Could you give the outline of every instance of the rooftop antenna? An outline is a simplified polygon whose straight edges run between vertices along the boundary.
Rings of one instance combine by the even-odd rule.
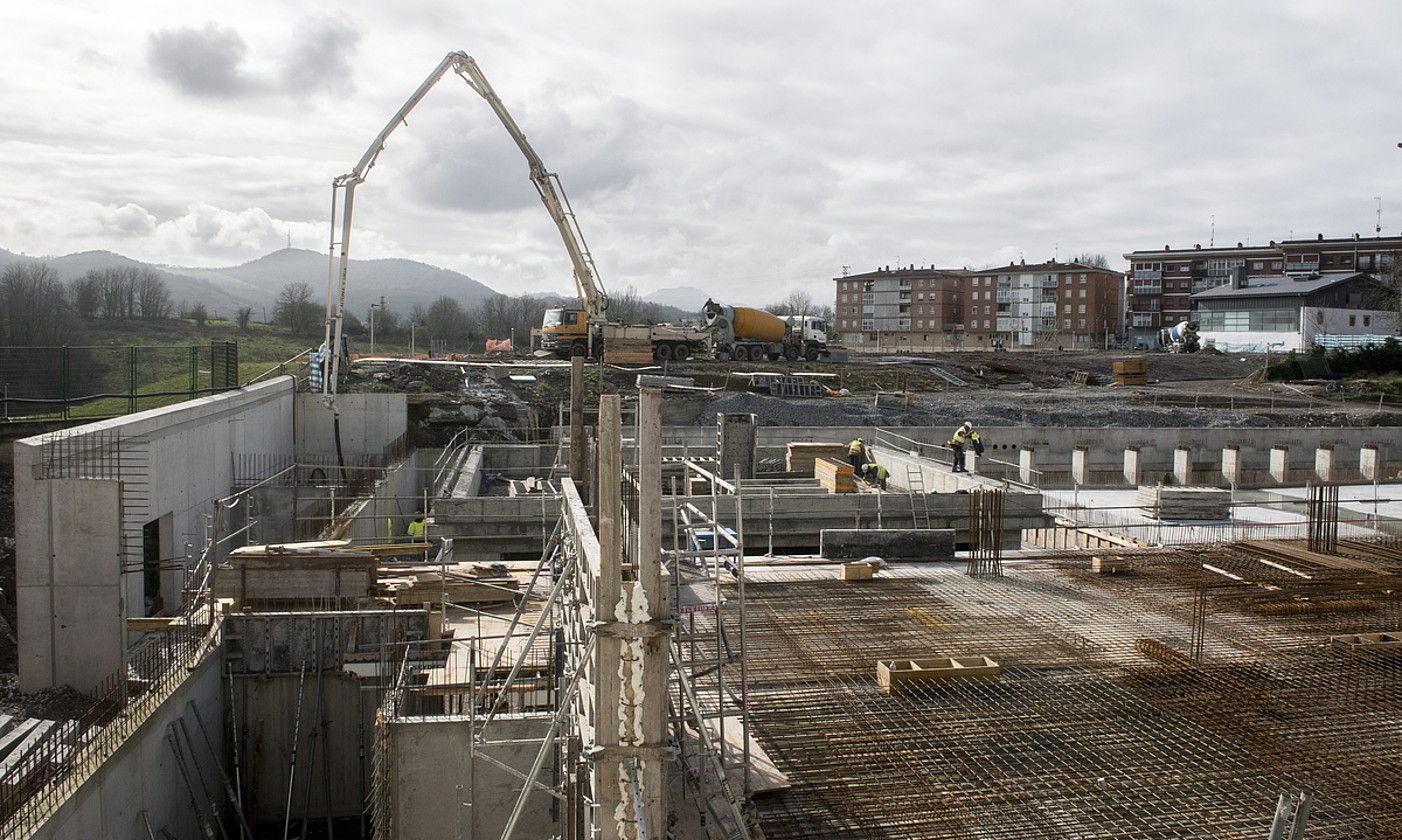
[[[1377,204],[1377,220],[1375,230],[1376,235],[1380,238],[1381,232],[1381,197],[1375,197]]]
[[[1059,258],[1059,243],[1054,243],[1054,255],[1053,262],[1056,262]]]
[[[1215,243],[1215,213],[1211,217],[1211,223],[1209,243],[1209,248],[1213,247]]]
[[[287,248],[290,249],[292,248],[290,233],[290,228],[286,232],[287,244]]]
[[[848,277],[850,273],[850,265],[842,265],[842,277]]]

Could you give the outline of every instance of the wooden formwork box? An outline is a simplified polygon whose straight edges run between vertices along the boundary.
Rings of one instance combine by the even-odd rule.
[[[964,657],[946,657],[926,659],[905,659],[881,661],[877,663],[877,684],[889,694],[917,684],[969,678],[995,678],[1001,675],[1001,665],[986,656],[968,656]]]
[[[215,598],[232,600],[236,605],[265,604],[272,602],[313,601],[320,599],[362,599],[374,596],[379,558],[373,554],[330,548],[300,548],[294,545],[248,546],[230,551],[225,564],[214,567],[212,586]]]
[[[832,493],[852,493],[856,491],[854,471],[850,464],[828,458],[820,458],[815,461],[814,468],[814,476],[825,489]]]

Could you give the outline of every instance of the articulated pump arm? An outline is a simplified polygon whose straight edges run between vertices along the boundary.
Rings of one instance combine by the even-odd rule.
[[[351,171],[333,179],[330,261],[328,269],[327,307],[325,340],[332,353],[330,374],[323,379],[323,392],[330,395],[336,392],[343,335],[343,323],[354,190],[364,180],[386,146],[389,136],[406,121],[409,114],[450,69],[456,72],[487,102],[527,160],[531,179],[560,234],[571,262],[577,290],[592,322],[605,320],[608,302],[592,257],[558,176],[547,169],[472,57],[462,52],[452,52],[445,57],[387,123]],[[340,240],[336,241],[338,200],[340,204]]]

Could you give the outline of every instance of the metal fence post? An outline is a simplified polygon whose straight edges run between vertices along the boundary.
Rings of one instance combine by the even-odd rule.
[[[193,399],[197,394],[199,383],[198,369],[199,353],[199,345],[193,345],[189,347],[189,383],[188,396]]]
[[[137,389],[137,375],[136,371],[137,363],[137,347],[133,345],[128,348],[128,413],[135,413],[137,409],[137,401],[136,397]]]
[[[69,403],[70,389],[69,374],[70,370],[69,361],[69,347],[65,344],[60,350],[60,376],[62,407],[62,415],[64,420],[69,419]]]

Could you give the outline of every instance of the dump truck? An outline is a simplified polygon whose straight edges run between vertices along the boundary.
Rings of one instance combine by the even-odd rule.
[[[651,344],[653,356],[657,361],[683,360],[709,352],[709,336],[703,331],[683,326],[666,325],[627,325],[590,318],[586,309],[558,307],[546,310],[541,329],[534,331],[533,341],[538,341],[539,349],[562,358],[577,356],[597,357],[608,345],[626,341],[635,344],[646,341]]]
[[[759,360],[777,361],[781,359],[796,361],[801,358],[812,361],[827,357],[826,324],[821,319],[810,316],[777,316],[760,309],[727,305],[708,300],[702,310],[702,325],[710,335],[717,358],[740,361]]]

